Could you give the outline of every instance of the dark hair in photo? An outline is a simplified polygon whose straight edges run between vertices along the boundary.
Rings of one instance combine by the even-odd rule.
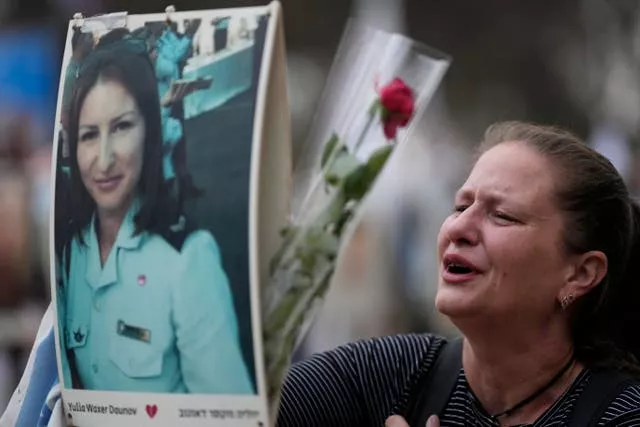
[[[622,177],[611,162],[580,139],[569,132],[556,128],[516,122],[508,122],[491,126],[486,133],[482,151],[504,142],[521,142],[532,148],[550,161],[554,167],[556,187],[556,202],[565,216],[565,232],[563,238],[565,249],[568,253],[579,254],[594,250],[604,252],[608,261],[608,269],[603,279],[595,288],[575,302],[571,315],[571,331],[578,359],[592,367],[606,367],[640,374],[640,340],[636,329],[640,322],[640,279],[635,269],[640,259],[640,205],[632,199]]]
[[[112,43],[120,41],[132,33],[126,28],[116,28],[103,35],[96,44],[96,48],[101,48],[106,46]]]
[[[69,203],[70,219],[70,234],[67,239],[77,238],[82,243],[82,233],[90,223],[96,208],[94,201],[82,183],[76,155],[78,143],[79,117],[84,101],[91,89],[100,81],[114,81],[120,83],[134,98],[144,120],[146,129],[143,152],[143,162],[140,180],[137,187],[137,194],[141,200],[141,207],[135,219],[135,234],[147,231],[165,236],[178,215],[177,206],[166,190],[162,169],[163,143],[161,117],[158,91],[154,69],[146,51],[146,42],[128,36],[128,32],[118,31],[117,34],[108,34],[103,37],[102,42],[82,63],[75,86],[70,112],[69,125],[69,144],[71,156],[69,185],[70,189]]]
[[[81,47],[85,47],[90,48],[93,42],[93,35],[90,33],[83,33],[80,27],[74,27],[71,42],[72,47],[72,51],[75,52]]]

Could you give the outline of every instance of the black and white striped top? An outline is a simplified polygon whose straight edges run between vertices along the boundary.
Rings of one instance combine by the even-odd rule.
[[[410,334],[354,342],[325,353],[320,353],[292,366],[283,385],[280,412],[276,427],[340,427],[383,426],[386,418],[402,410],[409,402],[410,394],[419,376],[424,374],[434,362],[444,340],[438,336]],[[442,427],[465,426],[497,426],[496,422],[486,415],[472,395],[462,369],[456,386],[440,420]],[[611,403],[599,422],[598,426],[640,426],[640,386],[630,385]],[[568,392],[534,423],[534,427],[566,426],[577,399],[590,378],[590,371],[586,368],[574,382]]]

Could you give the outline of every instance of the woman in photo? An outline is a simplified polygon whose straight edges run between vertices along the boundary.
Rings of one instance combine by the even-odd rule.
[[[163,140],[157,80],[143,40],[127,35],[119,39],[100,44],[81,64],[70,109],[69,122],[70,173],[69,177],[71,218],[68,236],[55,236],[65,246],[58,271],[60,277],[57,296],[59,328],[63,361],[64,386],[96,390],[213,394],[254,394],[254,388],[241,353],[233,300],[216,241],[208,231],[191,229],[188,222],[174,226],[180,214],[173,198],[169,197],[163,177]]]

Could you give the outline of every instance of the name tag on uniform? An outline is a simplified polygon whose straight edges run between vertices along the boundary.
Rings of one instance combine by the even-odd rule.
[[[117,326],[117,333],[122,336],[141,341],[148,343],[150,342],[151,331],[147,329],[126,324],[123,320],[119,320]]]

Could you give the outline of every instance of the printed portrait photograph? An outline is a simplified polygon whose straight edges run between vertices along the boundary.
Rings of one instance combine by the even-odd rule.
[[[130,16],[125,26],[98,32],[74,24],[70,31],[60,85],[54,212],[55,286],[61,380],[65,389],[156,393],[246,395],[257,395],[254,342],[251,314],[252,306],[249,273],[249,207],[252,140],[257,89],[269,15],[244,11],[221,16],[212,10],[193,17],[195,13],[167,15],[167,19],[145,20],[145,15]]]

